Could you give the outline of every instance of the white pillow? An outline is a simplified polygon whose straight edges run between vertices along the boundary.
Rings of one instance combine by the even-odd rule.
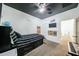
[[[13,29],[10,33],[11,43],[14,44],[14,42],[17,38],[17,37]]]

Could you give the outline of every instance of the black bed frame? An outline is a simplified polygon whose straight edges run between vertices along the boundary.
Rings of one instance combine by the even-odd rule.
[[[12,49],[17,48],[17,54],[18,56],[22,56],[28,53],[39,46],[43,44],[43,42],[44,36],[43,36],[39,34],[33,34],[25,35],[21,35],[17,32],[14,31],[17,37],[17,38],[14,42],[14,44],[11,43],[10,32],[12,31],[11,27],[0,26],[0,53],[2,53],[8,51]],[[6,54],[6,56],[7,56],[7,55]]]
[[[29,35],[25,35],[21,37],[17,44],[18,48],[17,46],[17,50],[18,56],[22,56],[28,53],[39,46],[43,44],[43,41],[44,37],[38,34],[31,34]],[[25,40],[20,40],[23,39]],[[20,42],[21,42],[21,43],[20,44]]]

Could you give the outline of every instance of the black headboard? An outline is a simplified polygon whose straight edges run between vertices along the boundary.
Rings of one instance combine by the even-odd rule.
[[[11,44],[10,35],[11,27],[1,26],[0,27],[0,47],[4,46],[8,44]]]

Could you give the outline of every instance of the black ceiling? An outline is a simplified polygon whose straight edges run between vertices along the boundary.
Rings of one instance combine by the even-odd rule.
[[[46,7],[46,11],[44,13],[40,13],[37,11],[38,9],[37,5],[36,7],[34,3],[5,3],[5,5],[7,5],[16,9],[22,11],[31,15],[39,18],[42,19],[52,16],[65,11],[69,10],[73,8],[76,8],[78,4],[76,3],[49,3]]]

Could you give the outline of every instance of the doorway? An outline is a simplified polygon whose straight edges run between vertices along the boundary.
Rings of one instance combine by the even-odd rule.
[[[75,41],[76,37],[75,39],[76,34],[75,30],[77,30],[75,28],[76,24],[75,26],[76,22],[75,19],[68,19],[70,20],[65,20],[61,22],[61,40],[65,39],[66,40],[73,42],[75,42]]]
[[[76,39],[75,41],[78,45],[79,43],[79,17],[77,17],[76,20]]]

